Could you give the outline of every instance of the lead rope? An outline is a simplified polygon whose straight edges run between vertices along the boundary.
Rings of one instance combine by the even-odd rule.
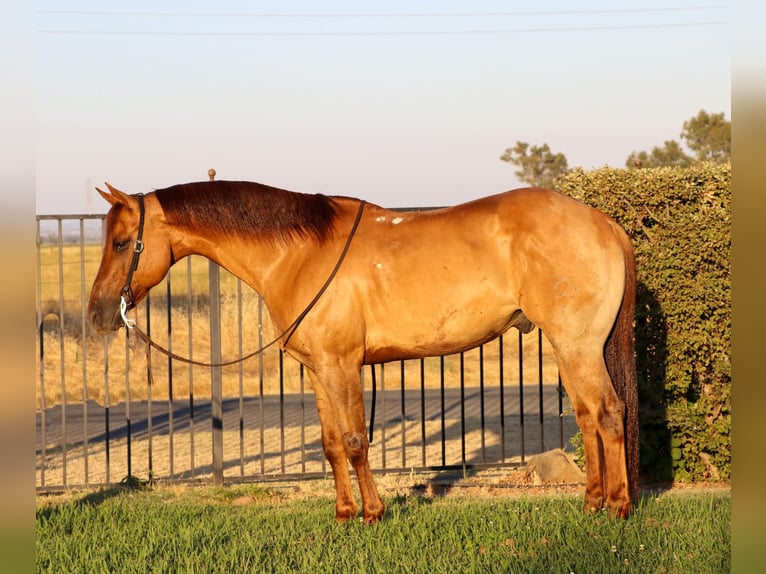
[[[262,353],[286,336],[283,346],[285,346],[303,320],[327,289],[339,270],[347,254],[360,222],[366,201],[361,200],[357,214],[345,245],[333,270],[314,298],[293,322],[293,323],[278,336],[267,344],[248,354],[239,358],[217,363],[212,363],[190,359],[179,355],[163,347],[155,342],[144,332],[138,327],[135,321],[126,317],[127,302],[123,293],[130,291],[129,284],[126,283],[127,291],[124,287],[120,305],[120,312],[126,328],[135,332],[145,343],[171,358],[192,365],[208,367],[216,367],[229,366],[244,361]],[[137,245],[134,255],[134,261],[137,267],[138,256],[143,249],[142,242],[139,251]],[[143,230],[140,226],[138,244]],[[128,277],[132,278],[133,266]],[[143,207],[143,200],[140,205]]]
[[[156,349],[170,358],[189,364],[207,367],[219,367],[232,365],[246,360],[262,353],[286,336],[283,346],[286,346],[288,342],[302,321],[322,296],[338,272],[346,256],[359,225],[366,201],[361,200],[357,214],[345,245],[333,270],[316,295],[303,311],[286,330],[272,341],[253,352],[240,358],[218,363],[210,363],[183,357],[163,347],[155,342],[137,326],[136,321],[127,317],[128,303],[124,295],[129,295],[132,304],[133,296],[130,288],[133,272],[137,269],[139,256],[143,252],[144,246],[142,239],[144,219],[144,207],[143,194],[139,194],[140,216],[138,235],[134,248],[134,255],[125,285],[122,290],[119,310],[126,328],[126,336],[132,330],[143,340],[146,346],[148,383],[153,386],[153,377],[151,367],[151,347]],[[375,414],[376,392],[376,380],[375,367],[371,364],[372,382],[372,398],[369,435],[369,443],[373,443],[373,430]]]
[[[370,364],[371,376],[371,384],[372,388],[371,407],[370,421],[369,432],[369,444],[373,444],[373,431],[375,415],[376,395],[376,375],[375,364]]]

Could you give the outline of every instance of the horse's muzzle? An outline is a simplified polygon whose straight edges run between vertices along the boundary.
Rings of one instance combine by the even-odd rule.
[[[88,315],[91,323],[99,334],[105,335],[122,327],[123,323],[121,316],[118,302],[107,304],[98,300],[90,302],[88,308]]]

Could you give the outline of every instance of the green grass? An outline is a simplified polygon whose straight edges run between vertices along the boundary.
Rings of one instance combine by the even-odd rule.
[[[645,495],[628,521],[610,520],[606,514],[586,515],[581,512],[581,496],[570,495],[484,498],[403,496],[387,499],[388,511],[383,523],[368,527],[355,520],[347,525],[334,523],[334,501],[324,496],[294,500],[256,486],[244,485],[222,488],[197,488],[179,493],[162,489],[151,491],[103,491],[60,502],[40,501],[37,508],[36,572],[376,572],[488,572],[603,573],[622,572],[659,573],[717,573],[730,571],[730,491],[722,490]],[[245,494],[255,500],[244,507],[231,502]]]

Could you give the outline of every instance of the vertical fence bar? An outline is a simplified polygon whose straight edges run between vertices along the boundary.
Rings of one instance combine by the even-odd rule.
[[[80,217],[79,222],[80,278],[81,331],[82,393],[83,433],[83,443],[84,483],[87,487],[89,483],[89,452],[88,429],[88,396],[87,383],[88,379],[87,374],[87,341],[86,306],[85,264],[84,227],[84,219]]]
[[[387,415],[386,411],[385,374],[385,364],[381,362],[380,367],[380,392],[382,411],[382,417],[380,426],[381,432],[382,461],[381,464],[383,469],[386,469],[386,450],[387,446],[386,441],[386,425]]]
[[[105,435],[105,462],[106,466],[105,473],[106,473],[105,480],[108,485],[111,482],[110,477],[111,455],[110,416],[111,404],[110,400],[109,379],[109,367],[108,338],[105,334],[102,338],[104,349],[104,413]]]
[[[523,335],[519,330],[518,337],[518,356],[519,378],[519,399],[520,433],[520,443],[521,463],[525,463],[525,431],[524,408],[524,372],[523,368],[524,364],[523,357]]]
[[[169,464],[169,477],[174,478],[174,402],[173,375],[173,359],[169,356],[167,357],[168,379],[168,424]],[[167,336],[167,350],[172,353],[172,302],[171,273],[168,273],[166,279],[166,314]]]
[[[420,361],[420,384],[421,406],[421,465],[426,467],[426,442],[427,438],[426,433],[426,407],[425,384],[425,359],[421,358]]]
[[[102,339],[104,351],[104,385],[105,389],[104,396],[104,404],[105,442],[105,454],[106,474],[105,478],[108,485],[111,481],[111,472],[110,468],[111,464],[111,447],[110,424],[110,413],[111,407],[109,383],[109,348],[108,335],[103,335]],[[101,219],[101,237],[104,238],[105,219]]]
[[[479,367],[480,371],[480,416],[481,438],[481,457],[482,463],[486,463],[485,415],[485,395],[484,372],[484,345],[479,346],[479,359],[480,363]]]
[[[560,373],[557,378],[558,409],[559,433],[559,448],[564,449],[564,442],[563,419],[563,388]]]
[[[400,363],[400,400],[401,404],[400,408],[401,420],[401,442],[402,456],[401,460],[402,468],[406,468],[406,409],[405,402],[406,404],[405,381],[405,361],[401,360]]]
[[[212,426],[212,458],[213,484],[220,487],[223,483],[223,419],[222,396],[222,368],[213,366],[211,370],[211,404]],[[211,363],[218,365],[221,361],[221,319],[220,296],[220,267],[210,260],[209,265],[209,292],[211,351]]]
[[[190,475],[193,479],[196,474],[195,455],[195,420],[194,397],[194,366],[189,362],[188,369],[189,419],[189,445]],[[193,325],[192,321],[193,309],[192,263],[192,259],[190,256],[187,260],[187,316],[188,338],[188,357],[193,360]]]
[[[305,416],[304,371],[304,366],[301,362],[299,366],[299,381],[300,403],[300,433],[301,455],[301,472],[306,473],[306,457]]]
[[[153,466],[153,410],[152,389],[151,358],[152,350],[150,346],[146,346],[146,376],[147,398],[147,428],[148,438],[147,442],[148,476],[150,483],[153,482],[154,477]],[[148,337],[151,338],[151,296],[147,295],[145,301],[146,323],[146,332]]]
[[[278,376],[279,384],[279,404],[280,438],[280,468],[282,473],[285,474],[285,416],[284,385],[284,352],[280,348],[278,356],[279,362],[278,360],[279,372]]]
[[[126,444],[127,468],[127,478],[132,477],[132,436],[130,398],[131,400],[130,387],[130,356],[129,329],[125,329],[125,386],[126,390],[125,395],[125,409],[127,440]]]
[[[539,415],[540,439],[541,449],[540,447],[540,452],[545,452],[544,420],[544,401],[543,392],[544,388],[543,373],[542,338],[542,331],[538,328],[538,393]]]
[[[240,477],[245,475],[244,467],[244,366],[241,360],[238,365],[239,405],[239,448],[240,470]],[[243,322],[242,299],[242,281],[238,277],[236,282],[237,308],[238,357],[243,357]]]
[[[501,454],[501,463],[505,463],[506,457],[505,417],[504,379],[504,342],[502,334],[498,339],[499,365],[499,375],[500,417],[500,432]]]
[[[445,401],[445,357],[440,355],[440,407],[441,439],[441,465],[446,466],[446,424]]]
[[[58,260],[59,282],[59,336],[60,358],[61,394],[61,418],[62,440],[62,467],[63,485],[67,486],[67,426],[66,407],[67,403],[66,390],[66,377],[64,357],[65,357],[65,321],[64,288],[63,253],[63,237],[62,218],[57,219],[58,227]]]
[[[41,436],[41,445],[42,463],[40,466],[40,474],[41,486],[45,486],[45,471],[47,455],[47,430],[45,388],[45,373],[44,332],[44,320],[42,304],[42,272],[41,249],[40,221],[36,220],[36,238],[37,252],[36,256],[37,276],[36,282],[37,286],[37,319],[39,334],[40,402]]]
[[[260,472],[262,476],[265,472],[265,442],[264,395],[264,385],[265,373],[263,352],[259,356],[259,400],[260,450]],[[263,348],[263,300],[259,295],[258,300],[258,348]]]
[[[461,437],[461,465],[465,468],[466,460],[466,441],[465,436],[466,428],[465,405],[465,375],[464,352],[460,352],[460,415]]]

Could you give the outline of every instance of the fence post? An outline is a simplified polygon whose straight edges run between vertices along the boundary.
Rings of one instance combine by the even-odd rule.
[[[211,367],[211,404],[212,426],[212,454],[213,484],[220,487],[223,483],[223,423],[222,400],[222,367]],[[212,261],[209,261],[209,291],[211,351],[211,363],[216,364],[221,363],[221,331],[220,296],[220,270],[218,265]],[[211,168],[208,173],[211,182],[215,179],[215,170]]]

